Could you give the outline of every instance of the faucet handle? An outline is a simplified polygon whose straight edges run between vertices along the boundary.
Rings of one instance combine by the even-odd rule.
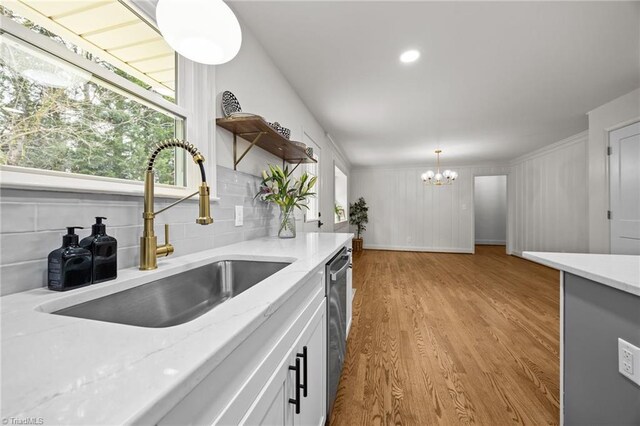
[[[169,245],[169,224],[165,224],[164,226],[165,240],[165,245]]]
[[[165,224],[165,240],[163,245],[162,246],[158,246],[156,250],[156,255],[159,256],[168,256],[174,252],[174,247],[170,244],[169,235],[169,224]]]

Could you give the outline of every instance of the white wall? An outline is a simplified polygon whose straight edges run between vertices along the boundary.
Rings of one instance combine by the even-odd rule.
[[[364,243],[367,248],[426,251],[459,252],[471,253],[474,249],[474,176],[507,175],[508,218],[507,223],[507,252],[517,254],[527,250],[544,251],[588,252],[587,137],[587,132],[583,132],[517,159],[507,166],[473,167],[447,166],[460,172],[458,180],[451,186],[434,187],[423,185],[419,177],[428,167],[352,169],[351,201],[363,195],[370,207],[368,228],[364,235]]]
[[[586,131],[516,159],[512,162],[508,182],[509,216],[509,238],[507,251],[517,254],[529,251],[588,252],[587,135]]]
[[[459,172],[459,177],[453,185],[439,187],[427,186],[422,183],[420,175],[431,166],[401,168],[371,168],[353,169],[350,198],[352,202],[362,195],[369,206],[369,223],[364,234],[364,244],[365,248],[425,251],[438,251],[471,253],[474,249],[473,220],[473,179],[475,175],[495,175],[508,173],[508,167],[464,167],[446,166]]]
[[[589,251],[593,253],[610,253],[610,225],[606,215],[609,205],[608,159],[606,152],[609,143],[608,138],[608,132],[640,120],[640,89],[638,89],[601,106],[588,113],[589,120],[588,153],[589,217],[588,221]]]
[[[243,111],[260,115],[268,121],[277,121],[285,127],[291,129],[291,140],[302,141],[304,131],[320,146],[320,208],[324,224],[323,231],[334,231],[333,217],[334,203],[334,162],[349,176],[350,164],[328,137],[323,129],[265,51],[249,28],[241,21],[243,36],[242,48],[236,58],[228,63],[216,67],[216,116],[223,116],[221,109],[221,93],[227,89],[236,94]],[[239,165],[237,170],[259,176],[269,163],[282,165],[280,159],[258,148],[254,148]],[[233,135],[226,130],[218,128],[216,132],[216,148],[218,164],[233,169]],[[243,152],[249,144],[239,138],[239,152]],[[301,229],[300,222],[297,227]]]
[[[475,178],[474,187],[475,238],[475,244],[487,244],[506,245],[507,215],[507,176],[502,175],[500,176],[479,176]]]

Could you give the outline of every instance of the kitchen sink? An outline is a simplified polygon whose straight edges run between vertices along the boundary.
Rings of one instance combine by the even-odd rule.
[[[241,260],[223,260],[154,281],[143,285],[52,312],[54,314],[136,326],[156,328],[169,327],[190,321],[202,315],[227,300],[243,292],[289,265],[285,262],[247,261]]]

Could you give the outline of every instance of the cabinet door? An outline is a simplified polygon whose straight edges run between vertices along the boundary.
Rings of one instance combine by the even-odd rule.
[[[326,304],[322,303],[304,331],[295,349],[296,355],[301,359],[302,373],[304,377],[304,365],[305,359],[304,355],[306,346],[306,396],[301,391],[301,404],[300,413],[293,416],[293,424],[303,426],[319,426],[324,425],[326,413]],[[291,389],[295,389],[295,377],[292,377],[293,385]]]
[[[294,407],[289,401],[289,395],[293,393],[293,385],[295,382],[295,378],[290,372],[289,366],[292,365],[292,356],[290,352],[280,365],[242,420],[241,424],[246,425],[289,426],[293,424]]]
[[[266,425],[270,426],[291,425],[319,426],[324,425],[326,412],[326,302],[323,300],[303,330],[293,346],[243,418],[240,424],[249,425]],[[295,414],[295,404],[290,401],[296,399],[296,384],[298,380],[301,385],[306,385],[306,397],[303,388],[299,390],[300,402],[300,413]],[[296,365],[296,358],[300,363],[299,377],[296,381],[296,372],[290,368]]]

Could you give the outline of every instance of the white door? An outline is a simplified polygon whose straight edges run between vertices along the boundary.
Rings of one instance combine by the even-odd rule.
[[[611,132],[609,136],[610,150],[610,198],[611,218],[610,222],[611,238],[611,254],[631,254],[640,255],[640,122],[639,122]]]

